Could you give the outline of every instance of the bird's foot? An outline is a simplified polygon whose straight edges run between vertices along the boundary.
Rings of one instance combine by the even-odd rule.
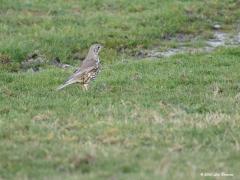
[[[88,89],[88,84],[84,84],[83,86],[85,91],[89,90]]]

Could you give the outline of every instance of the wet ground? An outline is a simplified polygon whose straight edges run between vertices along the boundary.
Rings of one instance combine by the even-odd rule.
[[[218,31],[214,31],[214,35],[212,39],[207,40],[204,47],[196,48],[190,47],[180,43],[178,48],[171,48],[161,52],[159,47],[157,47],[151,50],[144,50],[140,52],[137,56],[140,58],[154,58],[169,57],[177,54],[188,53],[206,52],[210,52],[219,47],[223,46],[225,47],[236,46],[240,45],[240,32],[236,33],[238,34],[232,35],[224,32]]]

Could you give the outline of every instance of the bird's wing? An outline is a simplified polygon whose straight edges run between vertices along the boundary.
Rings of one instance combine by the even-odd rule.
[[[73,73],[76,73],[81,71],[81,68],[80,67],[76,69],[75,70]]]
[[[65,83],[74,77],[77,72],[78,74],[81,70],[80,66],[79,68],[78,68],[72,73],[74,74],[67,78],[69,79],[65,80]]]
[[[79,67],[73,72],[74,74],[68,78],[65,82],[66,82],[70,79],[76,74],[81,72],[81,69],[85,69],[96,65],[96,62],[94,58],[92,57],[87,57],[82,63],[80,67]]]
[[[94,57],[87,57],[82,63],[82,65],[74,71],[74,74],[68,78],[65,82],[65,83],[79,75],[80,75],[84,72],[93,70],[91,68],[95,69],[94,68],[96,67],[96,61]],[[88,70],[89,69],[91,70]]]
[[[80,77],[81,79],[81,76],[88,72],[94,70],[92,69],[96,69],[96,66],[93,66],[86,68],[82,70],[80,68],[76,70],[74,74],[68,78],[65,82],[66,83],[73,81],[75,81],[79,79]]]

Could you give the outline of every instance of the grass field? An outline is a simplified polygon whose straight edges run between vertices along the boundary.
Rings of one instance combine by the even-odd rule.
[[[240,15],[239,0],[216,0],[206,1],[184,0],[151,0],[147,1],[107,0],[100,1],[94,0],[84,1],[70,0],[48,1],[26,0],[16,1],[0,0],[0,55],[11,58],[11,66],[17,67],[27,54],[39,49],[49,60],[57,56],[65,62],[75,65],[80,62],[72,60],[72,54],[79,51],[85,54],[89,45],[95,42],[103,43],[105,47],[101,55],[103,68],[98,78],[92,83],[89,91],[82,91],[78,85],[70,87],[60,92],[54,91],[74,69],[65,70],[49,66],[38,72],[12,72],[5,64],[1,64],[0,79],[0,180],[11,179],[107,179],[111,180],[134,179],[202,179],[201,173],[227,173],[235,175],[230,179],[239,179],[240,152],[240,47],[222,47],[210,53],[184,54],[168,58],[136,60],[129,52],[158,45],[168,48],[177,44],[166,39],[165,36],[174,36],[178,33],[196,35],[202,40],[212,36],[212,25],[216,23],[221,24],[223,31],[232,32],[236,30]]]
[[[2,54],[6,54],[16,61],[22,61],[28,53],[38,49],[44,52],[50,59],[57,56],[67,62],[71,60],[71,54],[78,51],[85,52],[93,42],[101,42],[105,47],[105,51],[102,53],[105,60],[109,63],[116,60],[122,53],[121,49],[132,49],[145,48],[161,44],[163,47],[168,46],[175,46],[175,43],[169,43],[164,41],[168,36],[172,36],[177,33],[192,34],[201,35],[202,38],[208,38],[212,35],[211,31],[212,27],[215,23],[221,24],[224,30],[233,30],[236,23],[239,19],[240,13],[240,3],[236,0],[206,0],[202,1],[196,0],[134,0],[130,1],[126,0],[90,0],[86,1],[82,0],[60,0],[56,1],[40,0],[20,0],[0,0],[0,50]]]

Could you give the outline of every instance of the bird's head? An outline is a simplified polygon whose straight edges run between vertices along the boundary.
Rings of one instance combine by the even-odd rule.
[[[103,46],[100,44],[94,44],[90,47],[90,51],[97,55],[98,55],[101,50]]]

